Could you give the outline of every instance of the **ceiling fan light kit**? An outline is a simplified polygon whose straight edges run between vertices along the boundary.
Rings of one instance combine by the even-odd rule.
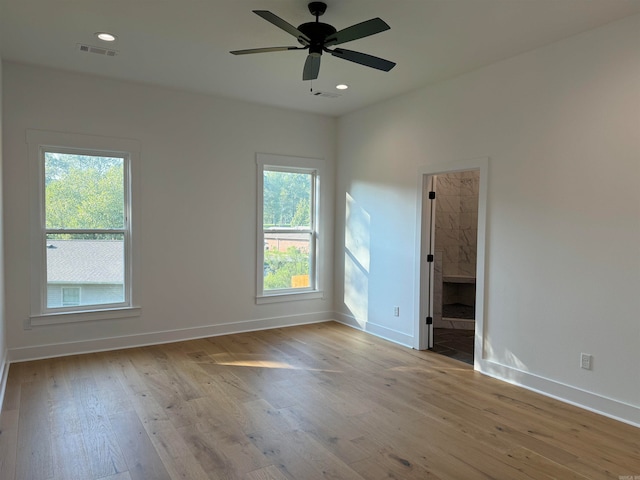
[[[325,13],[327,6],[324,2],[310,2],[308,6],[310,13],[316,17],[315,22],[307,22],[295,27],[271,12],[264,10],[253,10],[256,14],[295,37],[302,46],[267,47],[232,51],[230,53],[238,55],[294,50],[308,50],[307,58],[303,70],[303,80],[314,80],[318,78],[321,57],[324,51],[336,57],[372,68],[388,72],[396,65],[394,62],[360,52],[339,48],[330,49],[328,48],[379,33],[390,29],[389,25],[379,18],[376,18],[353,25],[339,31],[333,26],[319,21],[319,17]]]

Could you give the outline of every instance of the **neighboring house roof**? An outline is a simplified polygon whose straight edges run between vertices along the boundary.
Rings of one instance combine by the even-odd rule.
[[[124,279],[124,265],[123,242],[110,240],[48,240],[47,245],[47,283],[80,283],[103,284],[122,284]]]

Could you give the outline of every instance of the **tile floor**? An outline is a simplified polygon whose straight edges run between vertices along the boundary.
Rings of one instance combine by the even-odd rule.
[[[434,328],[434,344],[433,351],[440,354],[445,355],[472,365],[474,358],[474,330],[455,329],[443,328]]]

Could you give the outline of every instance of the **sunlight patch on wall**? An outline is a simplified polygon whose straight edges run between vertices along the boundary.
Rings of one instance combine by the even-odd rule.
[[[487,334],[484,344],[484,358],[485,358],[493,362],[510,368],[507,378],[515,381],[521,379],[517,371],[525,372],[529,372],[529,367],[516,355],[509,348],[500,348],[501,352],[496,352],[493,346],[491,336]]]
[[[370,266],[370,215],[365,210],[361,208],[349,193],[346,193],[345,232],[345,248],[364,270],[368,273]]]
[[[370,264],[370,214],[360,207],[350,194],[346,192],[345,217],[345,254],[344,303],[358,323],[362,326],[368,321],[368,280]]]

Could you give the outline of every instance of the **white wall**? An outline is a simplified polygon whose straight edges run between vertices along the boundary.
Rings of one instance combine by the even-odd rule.
[[[414,333],[414,299],[418,169],[428,165],[489,156],[485,318],[485,357],[480,366],[486,372],[640,424],[640,232],[640,16],[635,16],[346,116],[339,119],[336,224],[336,307],[343,322],[358,323],[368,330],[411,345]],[[593,371],[579,369],[579,352],[593,354]],[[400,305],[400,318],[393,317],[393,305]]]
[[[283,110],[236,101],[12,63],[4,63],[5,131],[4,164],[6,255],[8,336],[12,359],[32,358],[97,348],[105,348],[259,328],[332,318],[332,266],[336,120],[328,117]],[[141,141],[141,229],[142,317],[118,320],[22,329],[29,314],[29,214],[27,146],[24,139],[27,128],[127,138]],[[323,186],[325,236],[328,240],[326,261],[319,265],[325,279],[325,299],[263,305],[255,305],[256,209],[256,152],[324,158],[327,166]]]

